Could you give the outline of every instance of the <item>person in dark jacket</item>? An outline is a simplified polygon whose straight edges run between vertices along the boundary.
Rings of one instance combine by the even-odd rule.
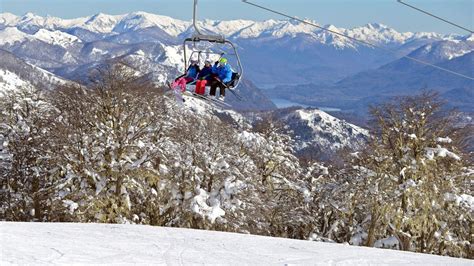
[[[220,89],[220,94],[219,98],[223,101],[225,96],[225,90],[227,86],[225,84],[231,81],[232,79],[232,70],[231,66],[227,63],[227,59],[226,58],[222,58],[212,67],[212,71],[214,75],[214,76],[210,83],[211,89],[210,88],[210,93],[211,97],[215,97],[217,87],[221,88]]]
[[[205,87],[208,82],[212,80],[212,74],[213,76],[211,61],[207,59],[204,66],[199,73],[196,84],[195,91],[197,94],[204,95],[205,93]]]

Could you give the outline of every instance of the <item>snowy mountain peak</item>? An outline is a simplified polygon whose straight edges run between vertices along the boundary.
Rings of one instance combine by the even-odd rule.
[[[389,26],[379,23],[369,23],[364,26],[370,29],[387,29],[388,27]]]
[[[39,16],[34,14],[35,13],[29,12],[25,13],[21,18],[21,20],[26,20],[37,19],[41,19],[43,18]]]
[[[331,154],[343,148],[357,149],[365,143],[369,136],[369,132],[364,129],[337,118],[319,109],[289,109],[282,112],[277,111],[277,119],[281,120],[285,125],[291,128],[291,134],[295,140],[294,148],[297,152],[302,153],[309,151],[323,152],[326,154]]]
[[[242,38],[246,39],[251,38],[256,38],[260,36],[265,33],[269,32],[268,29],[274,27],[281,22],[274,20],[265,20],[267,21],[259,22],[255,22],[250,24],[250,25],[239,30],[233,34],[233,38]]]
[[[53,31],[42,28],[38,30],[33,34],[28,34],[22,31],[15,27],[7,27],[0,31],[0,45],[12,45],[17,42],[21,43],[27,40],[38,40],[50,44],[65,47],[69,46],[82,41],[75,36],[69,34],[58,30]]]
[[[169,17],[143,12],[134,12],[127,15],[123,16],[119,23],[117,23],[113,29],[114,32],[122,33],[123,32],[137,30],[146,28],[151,27],[159,27],[172,36],[178,36],[181,32],[185,31],[189,24],[189,23]]]
[[[471,35],[467,35],[465,38],[466,41],[470,41],[474,42],[474,34],[469,34]]]
[[[315,144],[317,144],[331,151],[336,151],[343,147],[349,147],[354,148],[362,145],[370,133],[366,130],[334,117],[323,111],[316,109],[300,109],[289,115],[286,119],[295,119],[301,121],[311,132],[311,139],[299,139],[301,140],[297,145],[297,149],[303,149]]]
[[[223,21],[209,20],[207,19],[202,22],[198,23],[199,26],[208,31],[213,32],[217,32],[217,33],[225,35],[230,36],[234,34],[242,29],[244,29],[254,24],[255,23],[254,21],[246,20],[237,20]]]
[[[16,42],[21,42],[27,39],[29,35],[19,30],[15,27],[6,27],[5,29],[1,30],[0,31],[0,45],[7,45],[7,44],[11,45],[15,43]]]
[[[96,14],[87,19],[88,20],[84,23],[86,24],[90,24],[92,22],[99,20],[109,20],[113,18],[115,18],[115,16],[109,15],[100,12]]]
[[[101,13],[97,13],[99,14],[94,15],[86,20],[82,28],[84,28],[93,32],[99,32],[104,33],[111,32],[118,21],[117,16],[114,16]]]
[[[0,13],[0,25],[11,25],[9,24],[14,23],[19,20],[18,16],[15,15],[10,13]]]
[[[19,25],[27,26],[25,25],[32,26],[45,26],[45,21],[53,19],[51,17],[47,18],[45,18],[30,12],[29,12],[20,17],[18,24],[19,22]]]
[[[39,29],[33,36],[37,39],[50,44],[63,46],[68,46],[72,45],[77,42],[82,42],[77,37],[57,30],[56,31],[52,31],[45,29]]]
[[[324,28],[328,30],[340,33],[344,30],[341,30],[335,26],[331,24],[327,25],[325,25]]]
[[[36,32],[39,28],[50,28],[50,26],[54,23],[50,23],[55,19],[51,18],[45,18],[41,17],[30,12],[25,14],[18,19],[18,21],[13,24],[10,24],[10,26],[15,26],[19,29],[23,31],[28,33],[32,33]]]
[[[337,124],[342,127],[350,127],[354,133],[359,133],[364,135],[368,135],[369,133],[368,131],[357,126],[350,124],[343,120],[341,120],[321,110],[317,109],[301,109],[295,111],[294,115],[302,120],[307,121],[309,125],[313,127],[317,124],[321,124],[321,123],[329,125],[333,125]]]
[[[316,29],[312,26],[301,22],[293,21],[284,21],[279,23],[279,25],[273,29],[267,29],[267,31],[271,31],[273,36],[278,37],[289,36],[293,37],[297,35],[298,34],[313,34],[315,30]]]
[[[102,21],[106,20],[112,21],[116,21],[120,16],[109,15],[104,13],[99,12],[99,13],[96,14],[90,17],[88,17],[84,24],[90,24],[96,21]]]
[[[429,62],[434,63],[440,62],[446,60],[451,60],[457,58],[474,51],[474,43],[469,41],[463,42],[459,40],[451,39],[428,44],[416,50],[409,55]]]

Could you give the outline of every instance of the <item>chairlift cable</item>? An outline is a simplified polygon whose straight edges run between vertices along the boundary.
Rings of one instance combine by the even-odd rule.
[[[406,3],[401,0],[397,0],[397,2],[418,11],[428,15],[442,21],[447,23],[464,30],[470,32],[470,33],[474,33],[474,31],[455,23],[448,20],[440,17],[429,12],[421,9],[410,4]]]
[[[317,28],[324,30],[343,37],[350,39],[357,42],[362,43],[367,45],[393,54],[398,55],[396,51],[376,45],[363,40],[358,39],[336,31],[329,29],[308,21],[274,10],[254,3],[247,0],[242,0],[242,2],[261,9],[298,21]],[[474,80],[474,78],[454,71],[448,69],[422,60],[406,55],[402,57],[424,65],[432,67],[445,72],[450,73],[457,76],[471,80]]]

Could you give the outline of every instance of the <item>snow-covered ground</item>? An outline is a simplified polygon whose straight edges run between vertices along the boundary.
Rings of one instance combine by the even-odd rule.
[[[21,264],[72,264],[142,264],[193,265],[197,264],[254,265],[291,265],[295,264],[316,265],[405,265],[409,264],[424,265],[473,265],[472,261],[467,260],[397,251],[296,240],[197,230],[131,225],[101,224],[26,223],[1,222],[0,227],[0,265]]]

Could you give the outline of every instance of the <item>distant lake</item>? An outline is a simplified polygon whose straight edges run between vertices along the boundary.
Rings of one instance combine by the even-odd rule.
[[[338,108],[327,107],[323,107],[307,105],[290,101],[288,100],[277,98],[271,98],[271,101],[279,108],[286,108],[295,106],[299,106],[305,108],[310,107],[319,109],[326,112],[337,112],[342,110]]]

